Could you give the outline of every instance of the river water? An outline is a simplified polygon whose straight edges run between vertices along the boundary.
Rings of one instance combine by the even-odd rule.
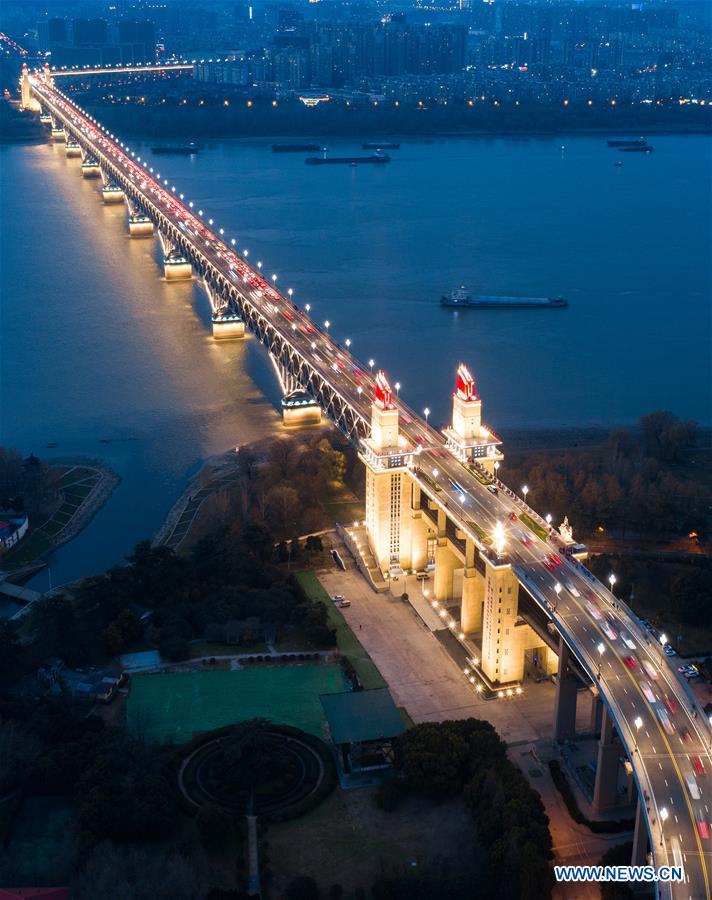
[[[631,422],[648,411],[665,408],[710,425],[712,421],[711,139],[704,136],[660,136],[652,154],[617,154],[600,137],[404,140],[389,166],[305,166],[302,154],[271,154],[269,140],[208,142],[195,157],[155,156],[156,169],[243,248],[279,281],[340,339],[351,338],[356,356],[383,365],[416,410],[428,405],[435,423],[447,419],[456,364],[469,363],[483,396],[484,418],[506,438],[507,429]],[[89,527],[50,559],[54,584],[101,569],[124,558],[136,541],[154,532],[188,478],[207,456],[279,430],[275,378],[256,340],[217,346],[209,336],[208,304],[195,284],[167,284],[160,278],[155,241],[128,239],[123,208],[102,206],[95,182],[81,181],[76,160],[65,160],[61,145],[2,148],[2,443],[49,458],[78,454],[103,459],[122,475],[122,483]],[[462,283],[479,293],[564,296],[570,305],[560,310],[454,311],[439,307],[439,296]],[[334,154],[358,152],[354,142],[331,140]],[[150,155],[150,146],[135,142],[136,155]],[[41,572],[31,584],[46,588],[48,575]]]

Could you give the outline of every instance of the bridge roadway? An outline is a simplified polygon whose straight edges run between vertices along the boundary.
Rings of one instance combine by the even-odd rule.
[[[556,547],[541,540],[512,516],[529,509],[521,499],[501,488],[495,495],[446,450],[445,438],[397,397],[402,433],[416,450],[417,468],[428,474],[428,481],[410,472],[421,488],[482,551],[488,550],[468,523],[474,520],[490,534],[498,521],[506,525],[506,555],[519,581],[545,611],[600,691],[631,761],[641,797],[647,797],[644,812],[656,866],[684,864],[685,880],[680,884],[658,885],[659,896],[710,900],[710,840],[698,826],[698,818],[709,826],[712,770],[709,724],[703,715],[693,717],[691,700],[670,664],[630,612],[577,561],[566,558],[552,570],[550,556]],[[260,338],[307,386],[347,434],[355,440],[368,435],[373,377],[345,348],[250,266],[227,243],[146,170],[121,143],[49,83],[33,75],[32,92],[132,195],[161,227],[169,226],[205,277],[228,294]],[[667,699],[673,709],[667,731],[659,715]],[[624,644],[621,632],[636,645],[634,651]],[[600,626],[606,620],[614,638],[606,635]],[[632,656],[636,664],[632,671],[624,660]],[[695,763],[704,767],[704,774],[695,774]],[[465,489],[461,492],[452,486],[450,478]],[[685,779],[696,780],[692,792]],[[643,724],[637,730],[634,723],[638,716]],[[602,656],[597,649],[601,643],[606,648]],[[668,810],[665,822],[659,813]]]

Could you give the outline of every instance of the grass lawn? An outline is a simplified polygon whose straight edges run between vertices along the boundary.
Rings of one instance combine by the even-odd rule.
[[[338,883],[343,887],[345,900],[351,900],[360,888],[369,897],[373,882],[385,874],[397,874],[411,869],[414,864],[424,868],[455,865],[470,870],[474,880],[482,857],[477,845],[472,815],[461,799],[436,805],[419,798],[409,798],[394,812],[381,812],[373,803],[374,787],[345,791],[338,789],[315,810],[294,821],[270,825],[267,834],[270,847],[270,864],[274,872],[274,895],[282,897],[289,882],[299,873],[315,877],[324,898],[332,885]]]
[[[547,534],[546,529],[541,526],[536,522],[526,513],[522,513],[519,518],[522,522],[542,540],[546,542]]]
[[[247,669],[132,675],[127,708],[128,731],[148,741],[183,743],[191,739],[194,733],[213,729],[257,717],[267,718],[276,723],[291,725],[318,736],[324,736],[325,719],[319,696],[323,694],[342,692],[349,688],[339,665],[305,664]]]
[[[357,673],[365,689],[376,689],[386,687],[386,683],[372,660],[355,635],[339,610],[335,605],[312,570],[296,573],[296,578],[303,590],[312,601],[325,604],[327,608],[329,625],[336,630],[338,648],[350,661]]]

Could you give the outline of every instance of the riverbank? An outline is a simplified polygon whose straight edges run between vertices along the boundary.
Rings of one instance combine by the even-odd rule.
[[[120,477],[111,469],[98,461],[75,460],[51,464],[50,469],[57,479],[61,500],[55,511],[40,526],[31,526],[27,537],[8,553],[3,562],[9,579],[30,574],[45,566],[44,557],[73,538],[88,525],[107,500],[120,481]]]

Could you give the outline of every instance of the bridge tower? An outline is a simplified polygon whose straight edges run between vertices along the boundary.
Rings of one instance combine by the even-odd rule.
[[[381,570],[385,572],[411,567],[411,482],[407,472],[412,463],[414,449],[400,433],[398,408],[393,401],[391,388],[383,372],[379,371],[376,376],[375,391],[371,407],[371,436],[362,442],[360,457],[366,466],[366,525],[370,546]]]
[[[22,63],[21,86],[21,109],[26,110],[31,108],[31,93],[28,68],[26,63]]]
[[[458,367],[456,375],[456,389],[453,395],[452,424],[444,430],[449,449],[464,463],[474,461],[485,467],[490,474],[494,474],[496,461],[498,463],[504,458],[499,446],[501,442],[497,435],[482,424],[482,401],[477,393],[473,377],[465,364],[461,363]]]

